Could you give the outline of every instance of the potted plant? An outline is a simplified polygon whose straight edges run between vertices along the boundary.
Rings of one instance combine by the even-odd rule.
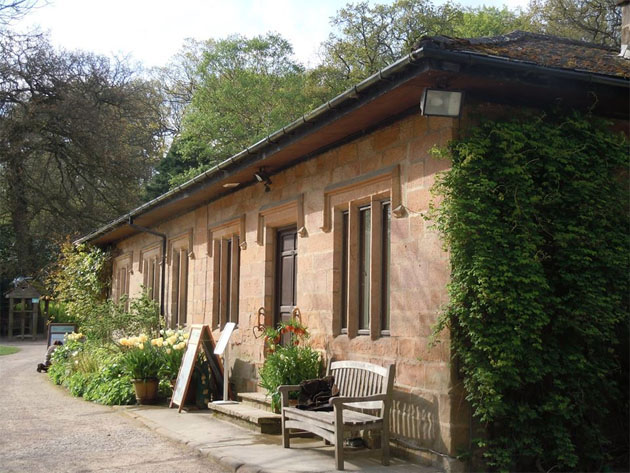
[[[277,391],[278,386],[286,384],[296,385],[307,379],[317,378],[320,373],[321,363],[319,353],[305,343],[309,335],[305,327],[297,319],[293,319],[289,322],[281,323],[276,329],[268,328],[265,332],[265,348],[266,358],[259,372],[261,382],[260,385],[267,390],[267,394],[271,396],[273,412],[280,412],[280,395]]]
[[[135,391],[136,399],[139,404],[152,404],[156,402],[158,393],[158,387],[159,383],[158,376],[163,363],[163,358],[161,353],[156,346],[150,343],[146,335],[142,334],[138,337],[124,338],[118,341],[123,348],[123,356],[121,362],[126,372],[131,376]]]

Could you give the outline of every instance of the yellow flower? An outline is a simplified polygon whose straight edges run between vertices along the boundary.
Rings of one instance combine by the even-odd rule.
[[[123,346],[127,346],[128,342],[128,339],[126,338],[121,338],[119,341],[119,343]]]
[[[145,334],[140,334],[138,338],[141,343],[143,343],[147,341],[148,340],[148,336]]]
[[[151,345],[159,347],[162,347],[164,342],[163,338],[161,337],[154,339],[151,340]]]
[[[167,348],[166,351],[167,354],[170,354],[172,350],[169,348]]]
[[[183,334],[184,341],[185,340],[187,340],[189,338],[190,334],[187,332]]]
[[[138,349],[139,348],[141,350],[145,349],[144,348],[144,344],[142,343],[140,343],[136,345]]]
[[[165,341],[170,345],[175,345],[175,344],[177,341],[177,335],[172,335]]]

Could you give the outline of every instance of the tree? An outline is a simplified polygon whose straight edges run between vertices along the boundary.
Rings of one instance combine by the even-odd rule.
[[[0,225],[9,226],[14,239],[5,251],[13,254],[16,267],[12,269],[26,275],[32,273],[41,266],[35,247],[53,236],[86,231],[103,224],[140,203],[139,191],[148,178],[161,146],[161,100],[150,83],[139,79],[125,64],[86,53],[56,52],[43,35],[25,36],[5,34],[0,39]]]
[[[530,21],[529,14],[519,10],[512,11],[505,6],[501,9],[494,7],[483,6],[481,7],[464,9],[459,17],[457,22],[453,27],[453,32],[455,36],[463,38],[491,37],[508,33],[517,30],[533,30]]]
[[[303,66],[291,58],[293,52],[290,43],[278,35],[269,33],[264,36],[249,38],[234,36],[219,40],[210,39],[202,44],[192,42],[188,43],[189,50],[180,53],[180,65],[185,64],[185,68],[176,68],[175,75],[180,74],[169,96],[171,101],[182,99],[177,105],[178,112],[184,110],[180,126],[181,134],[175,137],[172,150],[158,167],[158,173],[149,187],[148,198],[153,197],[166,190],[165,183],[172,188],[217,163],[240,151],[294,119],[322,101],[322,91],[309,82]],[[191,67],[197,61],[196,68]]]
[[[543,33],[612,46],[619,48],[621,40],[621,9],[616,6],[616,0],[531,0],[529,6],[533,24],[537,29]]]
[[[8,26],[9,24],[22,18],[32,10],[39,2],[39,0],[0,0],[0,26]]]
[[[439,34],[448,35],[453,32],[452,25],[457,22],[462,12],[456,5],[449,3],[435,7],[429,0],[398,0],[390,5],[377,4],[371,7],[368,2],[350,3],[337,12],[336,16],[331,19],[331,24],[335,29],[322,45],[322,59],[326,84],[333,89],[340,91],[376,72],[393,62],[406,53],[410,52],[413,46],[422,36]]]

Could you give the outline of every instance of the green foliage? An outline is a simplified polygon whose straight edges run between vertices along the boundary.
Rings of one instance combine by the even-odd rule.
[[[49,282],[56,294],[57,301],[63,305],[65,315],[83,325],[89,316],[92,309],[99,306],[104,300],[106,293],[110,255],[102,249],[85,245],[73,245],[69,240],[61,245],[59,258],[51,275]]]
[[[453,25],[453,34],[458,37],[467,38],[488,37],[502,35],[517,30],[532,30],[528,14],[519,10],[513,11],[504,6],[502,8],[483,6],[475,8],[469,8],[462,10],[457,22]]]
[[[268,351],[267,356],[260,370],[260,386],[266,389],[272,400],[272,409],[278,412],[280,405],[280,396],[276,389],[281,385],[296,385],[305,380],[319,377],[321,369],[321,361],[319,353],[305,343],[309,335],[305,328],[295,320],[290,321],[292,322],[279,324],[277,329],[270,329],[266,330],[265,344]],[[288,337],[284,344],[280,344],[282,336]]]
[[[57,301],[50,301],[48,308],[48,316],[50,321],[56,323],[79,323],[79,321],[68,313],[65,303]]]
[[[110,267],[110,254],[99,248],[86,245],[74,245],[67,241],[62,247],[60,256],[49,282],[54,289],[57,301],[52,310],[62,313],[65,320],[77,322],[88,338],[101,341],[105,343],[111,341],[113,336],[117,336],[134,333],[156,333],[161,325],[158,304],[144,291],[136,298],[129,300],[125,297],[117,302],[105,299]]]
[[[148,186],[147,197],[156,197],[159,193],[179,185],[221,161],[237,153],[301,115],[319,103],[322,98],[311,95],[317,88],[307,86],[307,78],[303,67],[291,58],[293,52],[290,43],[277,34],[269,34],[248,38],[236,35],[223,39],[187,43],[184,53],[179,54],[179,67],[173,66],[174,73],[183,76],[169,87],[169,95],[177,108],[182,106],[177,99],[183,95],[190,101],[181,120],[180,131],[165,159],[158,166],[158,173]]]
[[[590,471],[601,468],[618,447],[627,454],[628,384],[628,301],[630,268],[627,172],[629,151],[627,140],[596,119],[576,113],[505,122],[489,122],[473,130],[468,137],[450,145],[452,168],[441,176],[434,189],[444,200],[432,213],[451,253],[452,280],[449,286],[450,300],[435,331],[439,333],[445,326],[451,328],[452,344],[475,417],[486,427],[484,439],[479,443],[489,467],[499,471],[568,470]],[[621,447],[611,441],[618,432],[610,432],[609,420],[623,418]]]

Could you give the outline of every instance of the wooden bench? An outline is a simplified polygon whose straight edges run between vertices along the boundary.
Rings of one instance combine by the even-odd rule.
[[[313,433],[335,446],[336,469],[344,470],[343,449],[344,433],[363,430],[381,430],[382,465],[389,465],[389,417],[392,401],[395,365],[384,367],[368,363],[355,361],[330,362],[326,373],[335,377],[335,385],[340,389],[340,396],[330,399],[334,411],[324,412],[302,410],[289,406],[289,391],[299,391],[300,387],[295,385],[285,385],[278,388],[282,398],[282,431],[284,448],[290,448],[290,438],[295,435],[290,429],[297,429]]]

